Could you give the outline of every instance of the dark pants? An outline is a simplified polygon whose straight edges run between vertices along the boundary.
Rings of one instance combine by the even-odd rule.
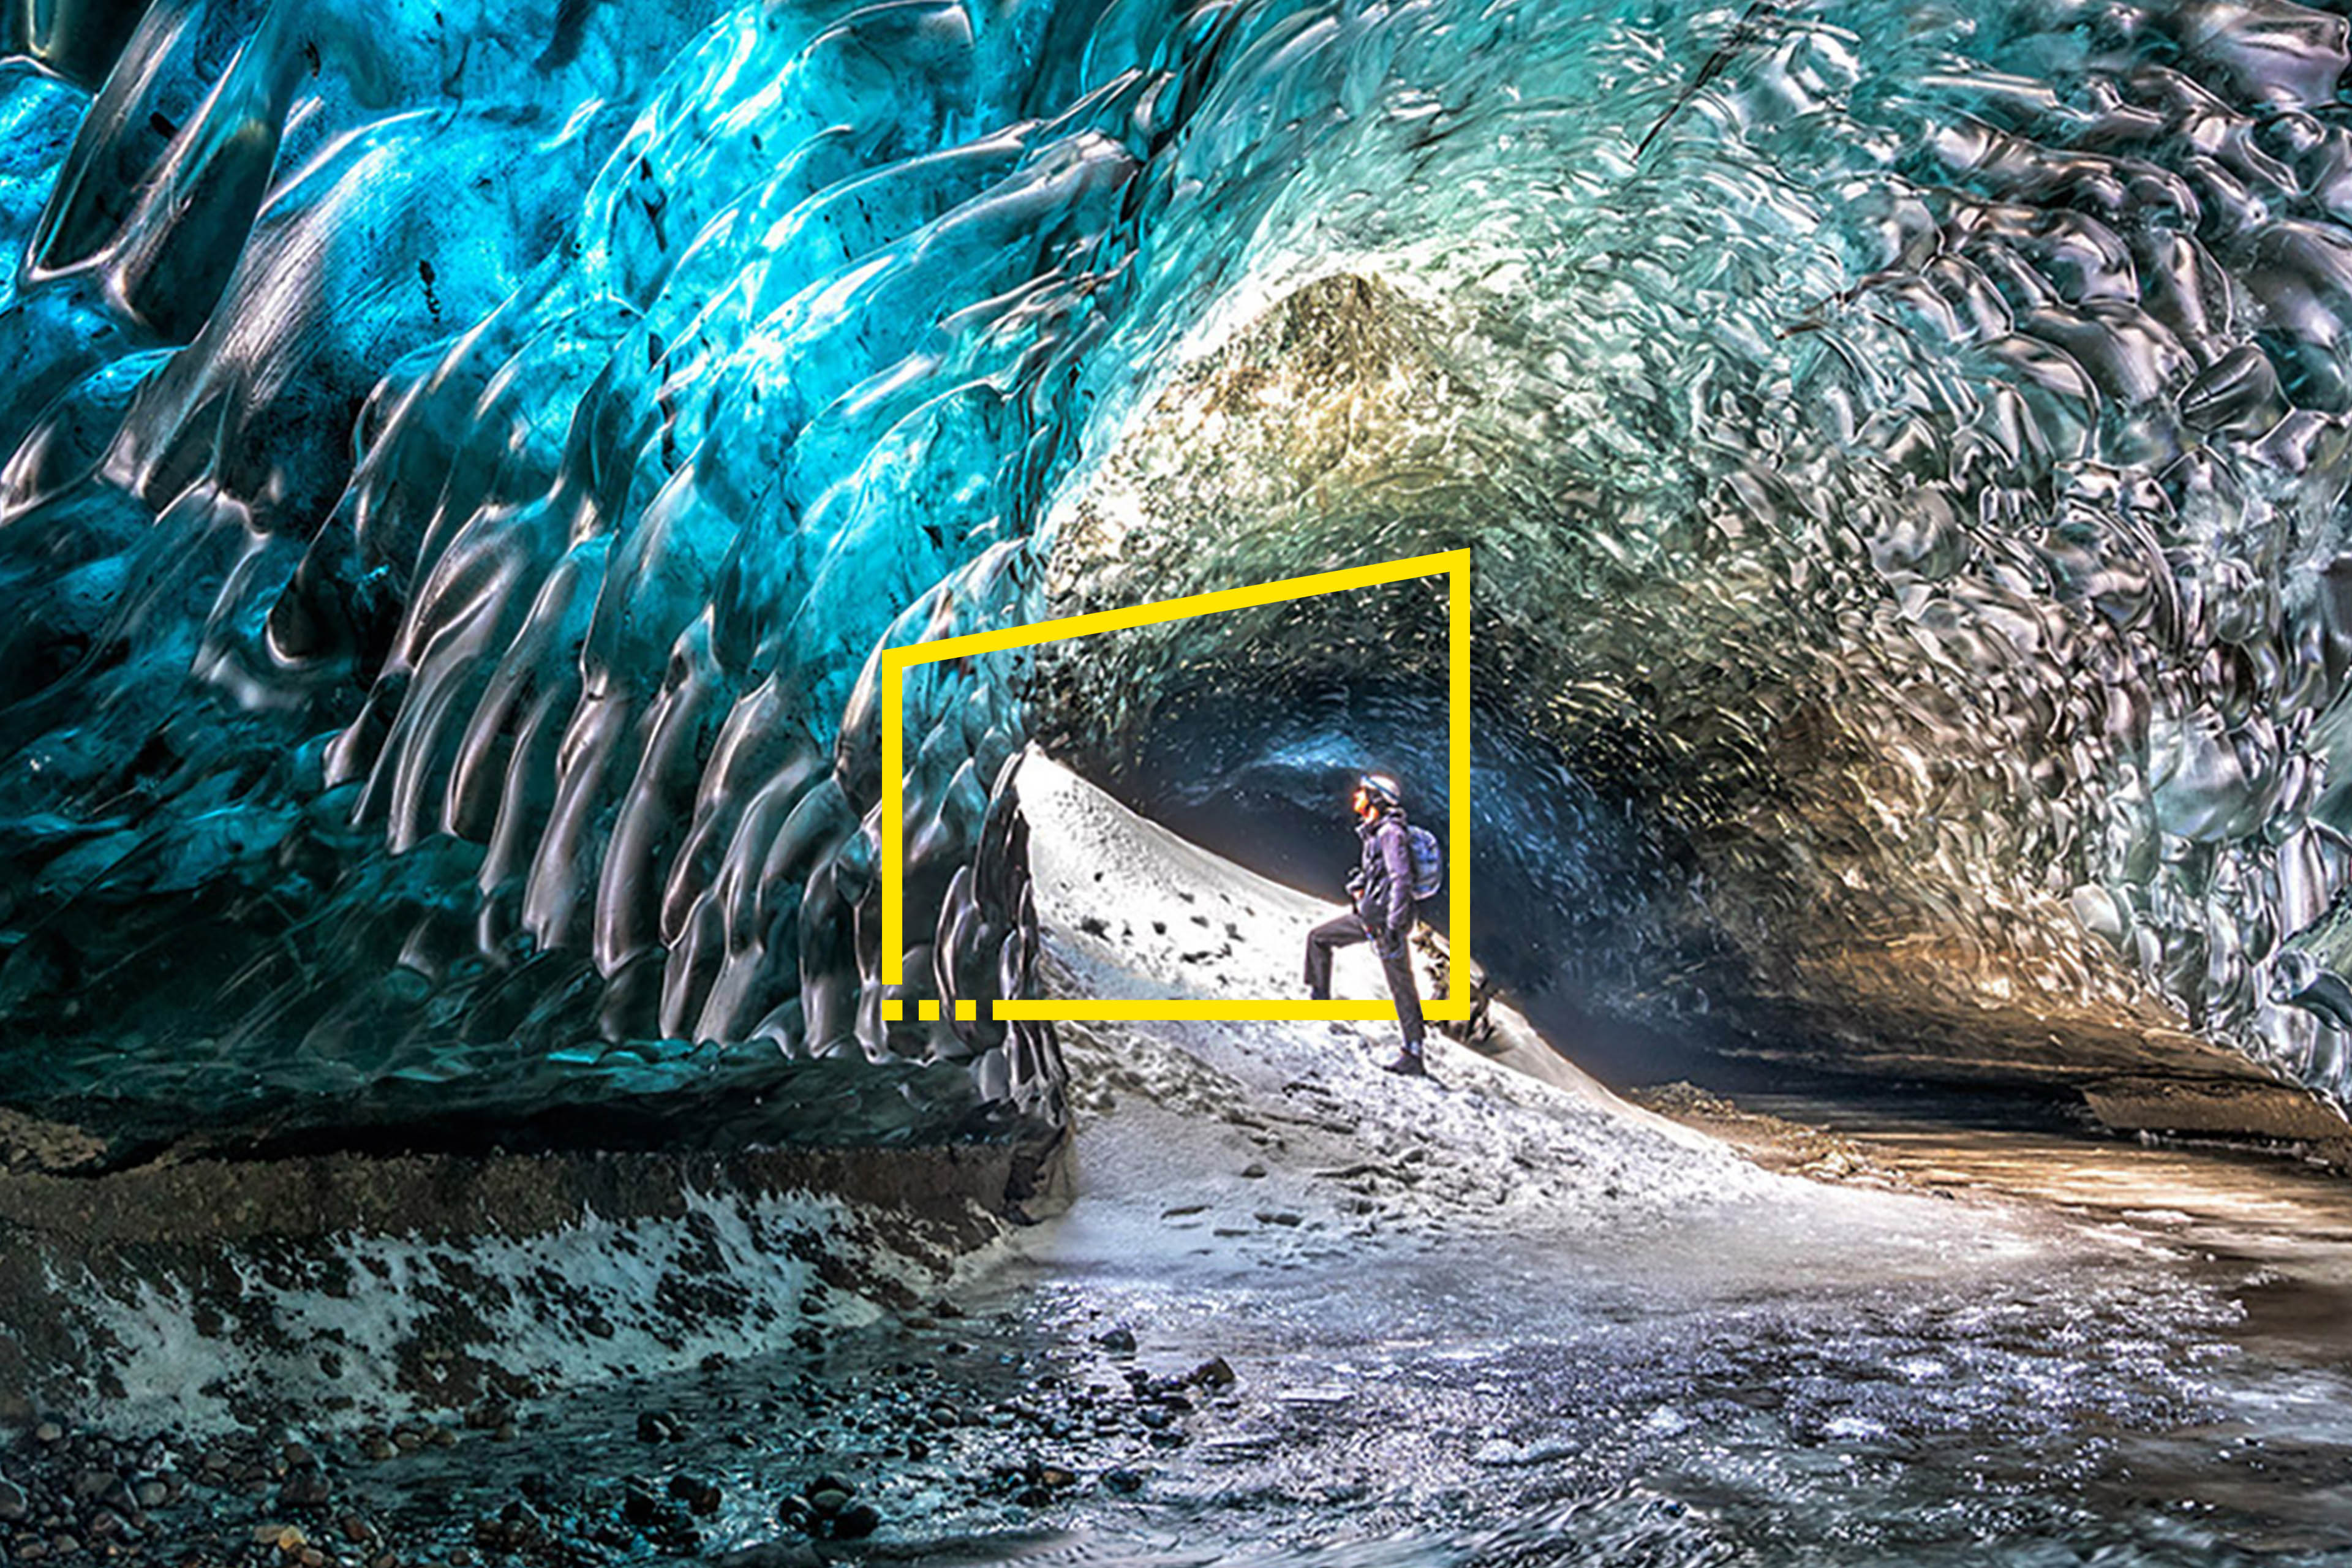
[[[1392,942],[1374,936],[1359,915],[1351,911],[1336,917],[1312,929],[1307,940],[1305,983],[1312,998],[1328,999],[1333,950],[1370,940],[1379,956],[1398,1009],[1406,1050],[1419,1056],[1423,1048],[1424,1025],[1406,940],[1401,933]]]

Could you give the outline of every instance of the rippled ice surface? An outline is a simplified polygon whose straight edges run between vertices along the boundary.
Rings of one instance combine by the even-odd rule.
[[[1544,907],[1558,934],[1518,953],[1525,973],[1578,968],[1609,1006],[1672,1026],[1717,1015],[1843,1053],[1953,1041],[2012,1068],[2264,1072],[2352,1092],[2352,140],[2344,18],[2284,1],[1495,6],[1477,0],[899,0],[158,2],[16,8],[0,55],[0,581],[1,983],[11,1100],[160,1136],[245,1117],[517,1116],[583,1095],[662,1093],[717,1071],[772,1084],[780,1055],[869,1059],[884,1096],[925,1066],[969,1069],[970,1096],[929,1095],[898,1129],[1059,1090],[1044,1041],[883,1016],[871,845],[880,798],[875,649],[1036,616],[1053,580],[1129,599],[1455,547],[1476,556],[1481,878],[1505,915]],[[1011,858],[985,854],[999,764],[1040,728],[1150,729],[1221,783],[1254,767],[1294,802],[1328,799],[1339,754],[1440,733],[1399,627],[1359,622],[1238,653],[1193,632],[1125,691],[1034,714],[1002,673],[942,671],[910,693],[908,973],[974,999],[1023,979]]]

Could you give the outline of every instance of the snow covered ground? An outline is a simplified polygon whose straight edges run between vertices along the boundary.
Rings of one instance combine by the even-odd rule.
[[[1065,1025],[1062,1035],[1077,1114],[1080,1201],[1037,1247],[1059,1264],[1181,1258],[1197,1266],[1288,1268],[1371,1247],[1487,1237],[1539,1254],[1570,1243],[1578,1255],[1638,1246],[1651,1277],[1677,1258],[1724,1283],[1745,1268],[1778,1277],[1793,1245],[1815,1257],[1868,1251],[1876,1268],[1933,1268],[2012,1261],[2029,1243],[2000,1223],[1955,1224],[1954,1205],[1921,1197],[1839,1189],[1761,1171],[1723,1143],[1624,1102],[1555,1052],[1517,1013],[1496,1003],[1493,1037],[1475,1050],[1431,1029],[1432,1083],[1378,1071],[1400,1039],[1395,1023],[1145,1022]],[[1051,987],[1066,996],[1298,997],[1305,933],[1340,909],[1253,874],[1141,817],[1035,751],[1018,773]],[[1339,952],[1333,989],[1339,997],[1385,997],[1379,963],[1361,944]]]
[[[1830,1184],[1763,1171],[1721,1143],[1626,1104],[1559,1058],[1521,1018],[1498,1005],[1491,1056],[1433,1035],[1433,1084],[1381,1073],[1397,1037],[1390,1024],[1132,1022],[1064,1026],[1077,1121],[1078,1195],[1066,1213],[1014,1238],[1000,1300],[1042,1342],[1109,1343],[1159,1379],[1221,1356],[1238,1376],[1185,1447],[1131,1460],[1150,1477],[1143,1504],[1077,1509],[1076,1558],[1123,1563],[1199,1543],[1213,1561],[1948,1563],[2029,1560],[2028,1544],[2065,1539],[2112,1544],[2117,1563],[2179,1561],[2234,1525],[2180,1532],[2133,1475],[2180,1431],[2275,1407],[2270,1381],[2241,1387],[2226,1279],[2143,1228],[2002,1198]],[[1305,933],[1337,907],[1262,879],[1145,821],[1035,752],[1019,773],[1050,988],[1065,996],[1296,996]],[[1361,947],[1339,955],[1337,994],[1382,996],[1378,965]]]

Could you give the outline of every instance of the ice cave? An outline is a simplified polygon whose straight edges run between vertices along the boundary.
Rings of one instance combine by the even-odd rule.
[[[0,1562],[437,1568],[499,1563],[1869,1564],[2345,1563],[2352,1541],[2352,26],[2345,10],[2274,0],[0,0]],[[1433,897],[1399,963],[1472,1016],[1432,1029],[1426,1081],[1377,1070],[1404,1019],[998,1018],[1003,1002],[1301,997],[1300,944],[1349,900],[1349,788],[1370,775],[1452,844],[1475,938],[1458,953]],[[1467,794],[1451,785],[1447,601],[1417,580],[919,667],[886,749],[882,650],[1454,550],[1469,556]],[[1378,935],[1340,953],[1335,986],[1389,1005]]]

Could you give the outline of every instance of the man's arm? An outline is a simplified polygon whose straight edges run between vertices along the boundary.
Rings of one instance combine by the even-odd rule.
[[[1380,834],[1381,857],[1386,874],[1385,927],[1391,932],[1402,934],[1408,927],[1412,910],[1412,866],[1406,828],[1392,817],[1382,824]]]

